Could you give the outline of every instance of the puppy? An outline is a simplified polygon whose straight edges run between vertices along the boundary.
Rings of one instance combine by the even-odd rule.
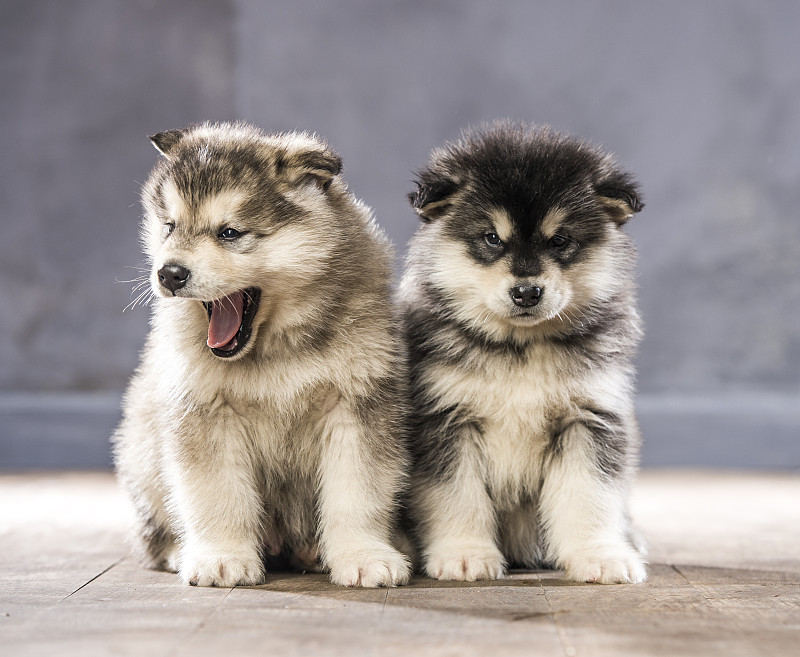
[[[564,568],[569,579],[590,582],[642,582],[646,577],[643,561],[631,541],[626,500],[640,442],[633,402],[634,372],[632,360],[641,333],[634,295],[634,248],[621,228],[642,206],[636,182],[601,150],[543,127],[497,124],[434,151],[410,198],[423,223],[412,240],[400,292],[409,363],[413,467],[410,508],[425,572],[433,578],[467,580],[500,578],[508,566],[531,568],[546,565]]]
[[[137,508],[142,549],[149,565],[179,572],[184,583],[205,586],[253,585],[265,581],[264,557],[281,553],[305,568],[328,568],[332,582],[347,586],[395,586],[409,580],[409,560],[392,545],[396,504],[406,478],[408,455],[403,436],[399,390],[402,365],[390,304],[390,248],[364,205],[349,192],[341,177],[341,159],[323,142],[308,134],[267,135],[247,124],[203,125],[158,133],[150,139],[163,156],[144,186],[142,240],[151,271],[152,327],[141,361],[124,399],[124,417],[114,437],[117,473]]]

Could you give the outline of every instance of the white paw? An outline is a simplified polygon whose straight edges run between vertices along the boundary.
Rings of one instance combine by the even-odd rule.
[[[621,546],[615,549],[601,548],[596,551],[587,550],[568,560],[563,560],[566,564],[566,578],[574,581],[607,584],[632,583],[640,583],[646,581],[647,575],[644,563],[638,554],[631,548],[627,546]]]
[[[389,546],[379,548],[361,550],[351,554],[329,559],[331,581],[335,584],[350,587],[359,586],[371,588],[376,587],[392,587],[405,584],[410,580],[410,565],[407,557]]]
[[[257,553],[245,550],[232,552],[222,550],[218,552],[208,551],[186,551],[183,556],[180,571],[180,576],[184,582],[193,586],[211,586],[226,587],[254,585],[263,583],[265,575],[262,560]]]
[[[462,581],[493,580],[502,578],[505,570],[503,556],[495,546],[488,546],[481,548],[452,546],[448,548],[439,548],[429,551],[425,564],[425,571],[429,577],[442,580],[458,580]]]

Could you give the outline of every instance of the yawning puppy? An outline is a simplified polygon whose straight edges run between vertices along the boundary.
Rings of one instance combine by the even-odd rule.
[[[163,156],[143,188],[143,243],[152,272],[153,324],[139,368],[126,394],[123,420],[114,437],[118,473],[138,511],[143,548],[151,565],[178,571],[187,584],[226,586],[261,583],[265,578],[264,557],[281,553],[303,566],[328,568],[333,582],[344,585],[391,586],[408,581],[408,560],[392,546],[397,495],[404,486],[407,456],[402,436],[398,387],[402,369],[389,306],[390,250],[365,206],[353,197],[340,177],[341,160],[325,143],[307,134],[267,135],[246,124],[205,125],[157,134],[150,139]]]
[[[563,567],[571,580],[599,582],[640,582],[646,577],[643,563],[630,538],[626,498],[638,451],[639,435],[634,414],[632,358],[640,337],[640,321],[635,307],[633,275],[634,250],[622,227],[642,206],[635,183],[602,150],[543,128],[500,124],[434,151],[410,200],[424,222],[413,239],[401,290],[410,371],[414,468],[410,508],[426,573],[434,578],[471,580],[500,577],[507,565]]]

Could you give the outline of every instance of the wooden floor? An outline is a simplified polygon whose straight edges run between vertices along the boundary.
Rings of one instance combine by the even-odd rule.
[[[411,585],[389,591],[335,588],[321,575],[272,573],[266,585],[252,588],[217,589],[182,586],[175,575],[144,570],[127,557],[125,537],[128,510],[110,474],[0,475],[0,654],[5,656],[44,655],[144,655],[150,656],[331,655],[574,656],[633,655],[778,657],[800,655],[800,476],[785,474],[738,474],[703,472],[645,472],[635,490],[634,519],[650,541],[650,580],[639,586],[576,585],[562,580],[558,571],[515,572],[500,582],[457,584],[416,578]]]

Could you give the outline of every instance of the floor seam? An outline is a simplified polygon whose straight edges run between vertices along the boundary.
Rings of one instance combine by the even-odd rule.
[[[380,619],[382,620],[383,618],[391,589],[387,587],[381,609]]]
[[[70,593],[47,606],[33,611],[31,615],[26,618],[23,618],[19,627],[22,628],[29,627],[46,615],[52,612],[61,604],[72,596],[127,559],[127,556],[122,556],[99,573],[90,579]]]
[[[548,610],[548,614],[555,628],[565,656],[568,657],[576,657],[577,653],[576,648],[569,642],[565,631],[556,618],[557,612],[554,611],[547,594],[547,590],[544,584],[540,573],[536,573],[539,586],[542,591]]]
[[[99,573],[90,579],[70,593],[61,599],[58,603],[59,604],[65,601],[77,593],[102,576],[121,563],[127,558],[122,557],[107,567]]]
[[[710,597],[703,591],[699,588],[681,571],[679,567],[672,563],[667,563],[671,568],[683,578],[690,588],[703,597],[710,607],[719,613],[725,614],[725,609],[716,603],[715,598]],[[765,655],[764,648],[753,642],[752,638],[740,629],[736,633],[742,641],[753,647],[754,651],[757,651],[752,654]]]
[[[684,580],[690,587],[693,590],[703,597],[710,606],[716,608],[716,605],[713,598],[711,598],[707,595],[701,590],[673,563],[667,564],[681,577],[684,579]]]
[[[203,629],[207,622],[225,603],[227,599],[235,589],[237,587],[230,587],[225,594],[225,596],[211,609],[206,614],[198,623],[191,628],[183,635],[183,639],[192,636],[196,637],[199,632]],[[179,655],[182,648],[186,648],[190,644],[184,644],[183,640],[182,641],[177,644],[174,649],[171,650],[166,654],[171,657]]]

